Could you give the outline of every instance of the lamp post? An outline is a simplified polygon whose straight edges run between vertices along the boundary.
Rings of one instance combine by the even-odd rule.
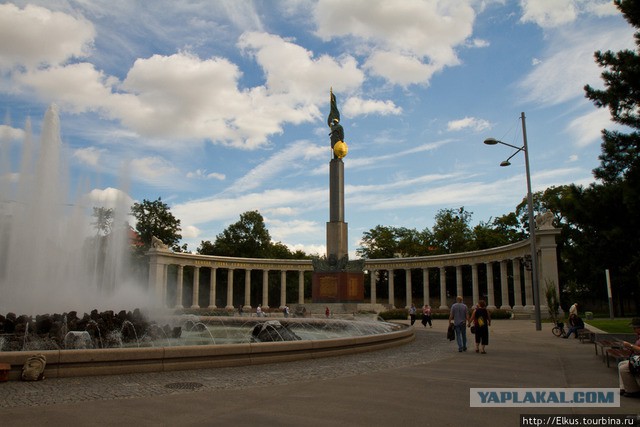
[[[501,144],[517,149],[507,160],[500,163],[500,166],[508,166],[512,163],[508,161],[521,151],[524,152],[525,160],[526,177],[527,185],[527,200],[530,240],[532,281],[535,316],[536,330],[541,330],[540,296],[539,287],[538,267],[536,243],[535,226],[533,211],[533,202],[531,186],[529,159],[529,152],[527,142],[525,115],[522,111],[521,116],[523,135],[523,146],[519,147],[491,138],[485,139],[484,144],[491,145]]]

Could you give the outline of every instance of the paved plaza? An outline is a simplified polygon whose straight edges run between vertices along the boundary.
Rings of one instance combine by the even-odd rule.
[[[236,426],[251,425],[274,426],[390,426],[414,424],[424,426],[519,426],[519,414],[640,414],[640,399],[621,398],[621,407],[614,408],[469,408],[469,389],[482,387],[611,388],[618,388],[616,369],[607,367],[600,356],[596,356],[593,344],[582,344],[576,339],[560,339],[551,335],[551,324],[543,324],[543,331],[536,331],[534,323],[528,320],[501,320],[493,322],[487,354],[476,354],[470,345],[470,351],[459,353],[456,344],[445,339],[447,320],[436,320],[432,329],[416,323],[416,340],[410,344],[376,352],[279,364],[162,373],[49,379],[39,382],[23,382],[15,381],[0,383],[0,425],[23,426],[95,425],[178,426]]]

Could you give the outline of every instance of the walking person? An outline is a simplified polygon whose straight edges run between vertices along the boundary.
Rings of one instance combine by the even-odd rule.
[[[467,350],[467,345],[466,330],[469,319],[468,307],[462,302],[463,300],[462,296],[456,296],[456,302],[451,307],[449,319],[449,323],[454,325],[455,335],[459,350],[457,351],[462,352]]]
[[[491,319],[489,311],[486,308],[486,303],[484,300],[480,300],[470,316],[469,326],[473,325],[475,329],[475,352],[477,353],[486,354],[485,347],[488,343],[489,337],[489,327],[491,323]]]
[[[413,325],[414,325],[416,318],[416,314],[417,310],[416,309],[415,304],[412,303],[409,311],[410,319],[410,324]]]
[[[422,318],[422,323],[425,328],[428,322],[429,325],[431,329],[432,327],[431,312],[431,308],[429,304],[425,304],[423,307],[422,312],[423,313]]]

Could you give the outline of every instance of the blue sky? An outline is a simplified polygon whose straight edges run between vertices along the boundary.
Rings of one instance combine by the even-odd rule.
[[[326,120],[331,86],[336,95],[350,152],[345,160],[345,218],[349,225],[349,250],[353,254],[363,233],[378,225],[431,228],[437,210],[463,206],[473,214],[473,224],[513,211],[526,194],[524,155],[517,155],[508,169],[498,165],[513,152],[505,146],[485,146],[481,141],[490,136],[521,146],[520,112],[526,112],[533,191],[570,183],[589,185],[600,150],[600,130],[613,127],[606,110],[598,110],[584,96],[584,84],[601,87],[600,72],[592,57],[595,50],[632,48],[632,29],[609,0],[420,0],[145,1],[119,0],[99,1],[67,0],[0,3],[0,106],[5,119],[0,126],[10,153],[15,178],[25,122],[30,116],[36,137],[46,108],[54,102],[60,109],[62,135],[73,189],[81,182],[89,183],[81,197],[70,188],[71,203],[107,206],[121,190],[132,201],[163,199],[182,223],[183,241],[194,251],[202,240],[212,240],[246,210],[259,210],[274,240],[311,253],[325,254],[325,225],[328,220],[328,166],[331,155]],[[123,170],[128,170],[128,185],[122,188]]]

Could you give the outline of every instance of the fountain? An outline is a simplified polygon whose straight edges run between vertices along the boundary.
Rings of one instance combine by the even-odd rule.
[[[151,309],[155,300],[128,276],[128,229],[121,227],[100,238],[90,226],[90,207],[79,202],[69,203],[67,173],[63,166],[58,108],[53,104],[45,114],[39,147],[33,144],[29,121],[27,125],[20,169],[16,174],[10,166],[11,146],[7,138],[0,138],[0,362],[11,365],[9,379],[17,379],[24,364],[33,357],[43,357],[46,362],[46,378],[58,377],[205,368],[279,362],[367,351],[403,344],[414,339],[413,329],[381,322],[377,324],[327,319],[281,319],[264,325],[265,319],[245,319],[191,316],[185,319],[173,315],[169,324],[161,326],[146,319],[139,310],[112,312],[110,307]],[[124,224],[129,208],[121,196],[114,208],[116,224]],[[73,310],[96,306],[107,311],[100,312],[96,309],[81,317]],[[39,314],[33,319],[32,314],[53,312],[62,314]]]

